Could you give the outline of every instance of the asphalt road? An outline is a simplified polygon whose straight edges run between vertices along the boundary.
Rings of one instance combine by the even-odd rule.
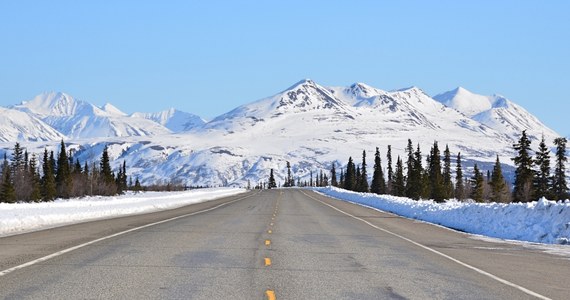
[[[80,224],[8,237],[0,238],[0,298],[5,299],[535,299],[539,298],[570,299],[570,261],[566,258],[515,245],[477,240],[458,232],[376,211],[325,197],[306,190],[290,189],[254,192],[189,206],[171,211]]]

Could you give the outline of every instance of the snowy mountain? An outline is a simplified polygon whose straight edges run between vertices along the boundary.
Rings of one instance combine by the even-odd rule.
[[[445,105],[452,108],[489,127],[514,137],[520,136],[520,134],[523,130],[527,130],[529,137],[534,140],[540,140],[543,134],[548,141],[560,136],[523,108],[504,97],[499,95],[485,96],[473,93],[461,87],[455,89],[436,96],[434,98]]]
[[[44,142],[64,139],[64,136],[40,120],[26,113],[17,110],[4,108],[0,107],[0,142],[14,143],[15,141],[22,142],[42,141]]]
[[[30,101],[26,101],[12,108],[27,113],[43,121],[64,135],[71,139],[78,139],[102,137],[147,136],[154,135],[169,134],[170,130],[155,122],[139,117],[129,117],[111,104],[107,104],[100,108],[92,104],[78,100],[64,93],[44,93],[37,96]]]
[[[155,113],[135,113],[131,115],[131,117],[148,119],[153,121],[163,126],[176,133],[190,130],[202,126],[207,122],[200,117],[196,115],[180,111],[173,108],[163,111]]]
[[[193,117],[172,109],[161,113],[126,115],[110,105],[100,108],[74,99],[64,94],[47,95],[21,105],[17,108],[32,113],[76,136],[94,138],[79,140],[70,139],[68,148],[74,149],[76,157],[81,161],[96,162],[106,144],[116,168],[125,160],[130,175],[139,178],[143,183],[168,182],[210,186],[255,184],[266,180],[271,168],[275,169],[276,180],[283,183],[287,161],[291,163],[295,178],[308,179],[312,172],[328,171],[334,162],[340,170],[351,155],[358,163],[363,150],[367,151],[370,169],[374,150],[379,146],[384,163],[387,146],[391,144],[394,164],[398,156],[405,157],[405,148],[408,138],[426,154],[435,141],[439,141],[443,150],[447,143],[454,157],[460,151],[466,168],[476,161],[483,170],[489,169],[498,154],[503,164],[511,164],[512,146],[520,133],[515,130],[526,122],[529,129],[542,131],[544,125],[518,106],[508,100],[468,94],[463,90],[447,93],[447,98],[440,96],[438,102],[416,87],[393,91],[384,91],[359,82],[347,87],[323,87],[308,78],[274,95],[236,108],[204,124],[200,118],[190,130],[182,125]],[[157,134],[149,131],[148,135],[128,132],[124,135],[96,131],[100,128],[104,130],[111,128],[110,121],[131,126],[138,128],[169,127],[178,134]],[[46,142],[36,142],[27,144],[30,152],[41,152]],[[10,149],[14,144],[3,144],[2,149]],[[52,142],[49,146],[57,150],[57,142]],[[471,107],[471,101],[478,101]]]
[[[215,118],[204,126],[208,129],[224,129],[231,132],[247,130],[257,125],[256,129],[272,119],[282,119],[286,116],[296,115],[308,113],[315,113],[314,118],[319,119],[328,119],[331,121],[341,121],[347,118],[352,118],[353,111],[349,105],[333,96],[328,89],[317,84],[308,78],[297,83],[285,90],[271,97],[259,100],[255,102],[241,106],[227,113]]]

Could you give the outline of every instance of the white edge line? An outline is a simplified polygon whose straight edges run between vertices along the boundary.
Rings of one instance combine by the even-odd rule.
[[[467,268],[477,272],[501,283],[512,287],[517,289],[527,294],[535,297],[541,299],[548,300],[552,300],[552,299],[542,295],[523,287],[485,271],[478,268],[470,265],[434,249],[414,241],[410,239],[388,230],[377,226],[361,218],[355,216],[331,205],[315,198],[303,192],[306,196],[327,206],[355,219],[365,223],[370,226],[374,228],[399,238],[415,245],[436,254],[452,261]]]
[[[97,239],[78,245],[59,251],[37,259],[28,262],[5,270],[0,271],[0,277],[4,276],[17,270],[25,268],[33,265],[39,263],[46,261],[53,258],[64,254],[99,242],[135,231],[156,225],[191,216],[199,214],[213,210],[256,195],[258,193],[250,195],[229,202],[223,203],[213,207],[203,210],[187,214],[182,215],[167,219],[130,229]]]

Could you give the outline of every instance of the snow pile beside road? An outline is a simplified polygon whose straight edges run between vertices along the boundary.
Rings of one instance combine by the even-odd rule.
[[[513,203],[509,204],[495,203],[468,203],[451,200],[444,203],[437,203],[431,200],[416,201],[408,198],[366,193],[358,193],[332,187],[314,189],[318,192],[338,199],[356,203],[410,218],[437,224],[469,233],[504,239],[553,244],[570,244],[570,200],[554,202],[543,198],[538,201],[527,203]]]
[[[64,200],[56,200],[52,202],[32,203],[20,203],[14,204],[0,203],[0,236],[30,231],[98,219],[108,218],[166,210],[246,192],[246,189],[228,188],[213,188],[211,189],[200,189],[181,192],[148,192],[133,194],[134,193],[112,197],[88,197]]]

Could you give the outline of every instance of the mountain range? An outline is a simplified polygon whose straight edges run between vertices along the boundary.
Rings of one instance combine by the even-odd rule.
[[[244,185],[249,180],[252,184],[266,179],[271,168],[276,169],[277,179],[282,181],[287,160],[291,163],[294,176],[305,179],[311,176],[311,172],[328,171],[333,163],[341,168],[352,155],[358,163],[363,150],[368,153],[370,168],[375,148],[379,147],[384,159],[387,146],[392,145],[394,163],[398,155],[403,156],[408,138],[420,146],[425,154],[434,141],[449,145],[452,155],[460,151],[468,166],[477,161],[484,169],[493,163],[497,154],[508,168],[513,152],[512,148],[523,129],[527,131],[535,146],[543,135],[550,145],[553,139],[559,136],[522,107],[500,95],[487,96],[477,95],[461,87],[432,97],[416,87],[387,92],[362,83],[356,83],[346,87],[324,87],[309,79],[305,79],[270,97],[240,106],[207,122],[195,115],[171,109],[157,113],[134,113],[129,116],[110,104],[99,107],[62,93],[46,93],[17,105],[0,109],[0,128],[3,151],[10,151],[15,141],[20,141],[32,152],[39,153],[46,146],[55,149],[62,138],[81,161],[95,162],[106,144],[117,166],[125,160],[129,168],[129,175],[140,178],[143,183],[162,182],[173,182],[191,185]]]

